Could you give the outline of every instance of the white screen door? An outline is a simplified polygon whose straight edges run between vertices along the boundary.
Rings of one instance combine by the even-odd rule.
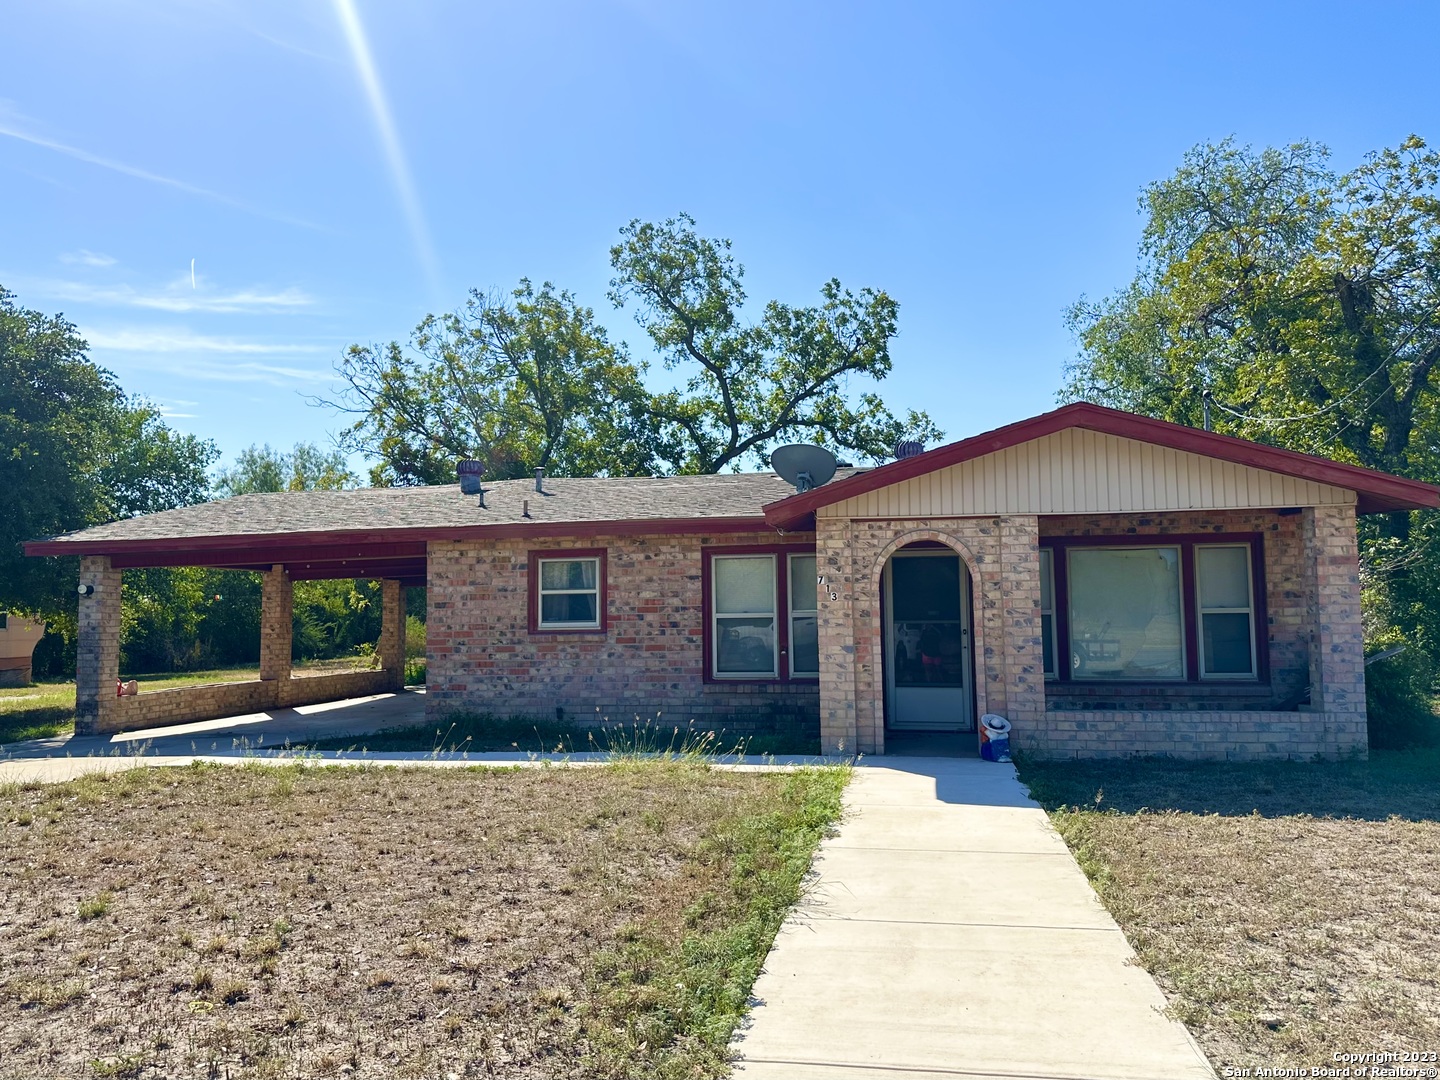
[[[974,731],[969,590],[968,572],[957,554],[947,551],[896,552],[885,568],[884,643],[888,727],[898,730]]]

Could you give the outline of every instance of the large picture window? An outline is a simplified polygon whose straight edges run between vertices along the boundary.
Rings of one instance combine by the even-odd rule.
[[[706,679],[723,681],[815,681],[819,675],[817,561],[812,549],[801,549],[796,544],[750,548],[707,549],[704,556],[706,643]]]
[[[599,548],[580,551],[531,551],[530,557],[531,631],[538,633],[581,633],[605,630],[605,552]]]
[[[1179,547],[1132,547],[1112,549],[1072,548],[1068,561],[1070,664],[1073,679],[1175,680],[1184,678],[1184,645],[1181,607],[1180,552]]]
[[[1259,539],[1246,536],[1193,537],[1133,538],[1058,538],[1042,547],[1040,568],[1041,626],[1046,677],[1075,682],[1170,682],[1259,679],[1263,659],[1257,643],[1257,628],[1263,621],[1258,610],[1263,590],[1257,582]]]

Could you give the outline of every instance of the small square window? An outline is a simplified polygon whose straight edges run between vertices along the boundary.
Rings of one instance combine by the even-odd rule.
[[[534,628],[539,632],[552,631],[599,630],[604,628],[603,554],[580,555],[562,552],[551,555],[547,553],[532,553],[532,586],[535,608]]]

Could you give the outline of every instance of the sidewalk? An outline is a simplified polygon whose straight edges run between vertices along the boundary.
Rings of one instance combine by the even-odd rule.
[[[1131,963],[1133,953],[1043,812],[1029,800],[1012,767],[967,759],[886,757],[861,764],[846,795],[847,815],[838,835],[822,845],[812,890],[783,927],[753,992],[758,1004],[737,1043],[743,1080],[1106,1080],[1213,1080],[1214,1074],[1183,1026],[1163,1016],[1164,998],[1148,974]]]

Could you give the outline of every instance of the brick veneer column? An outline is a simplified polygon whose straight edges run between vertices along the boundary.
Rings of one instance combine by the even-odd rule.
[[[121,572],[111,567],[110,559],[105,556],[88,556],[81,559],[79,585],[93,587],[92,594],[80,596],[78,614],[76,676],[76,733],[80,735],[95,734],[110,729],[107,720],[115,709],[121,610]]]
[[[826,582],[818,587],[818,633],[820,661],[820,718],[822,751],[826,753],[873,751],[873,746],[857,746],[856,654],[853,610],[856,573],[851,550],[853,525],[847,520],[820,519],[817,523],[816,543],[817,572]]]
[[[1016,515],[1001,518],[1000,568],[1001,644],[1004,650],[1006,716],[1017,728],[1017,741],[1024,743],[1023,728],[1033,729],[1044,719],[1045,705],[1040,607],[1039,525],[1037,516]]]
[[[1353,507],[1329,506],[1305,509],[1303,526],[1308,560],[1309,594],[1311,704],[1333,725],[1337,751],[1365,752],[1367,739],[1365,683],[1355,511]]]
[[[292,668],[293,611],[293,583],[284,566],[278,564],[262,575],[262,601],[260,655],[260,677],[262,681],[275,683],[276,704],[281,704],[282,686],[290,680]]]
[[[382,626],[377,649],[383,670],[391,674],[391,682],[394,689],[402,689],[404,684],[405,648],[405,617],[404,590],[399,580],[385,578],[382,582]]]

